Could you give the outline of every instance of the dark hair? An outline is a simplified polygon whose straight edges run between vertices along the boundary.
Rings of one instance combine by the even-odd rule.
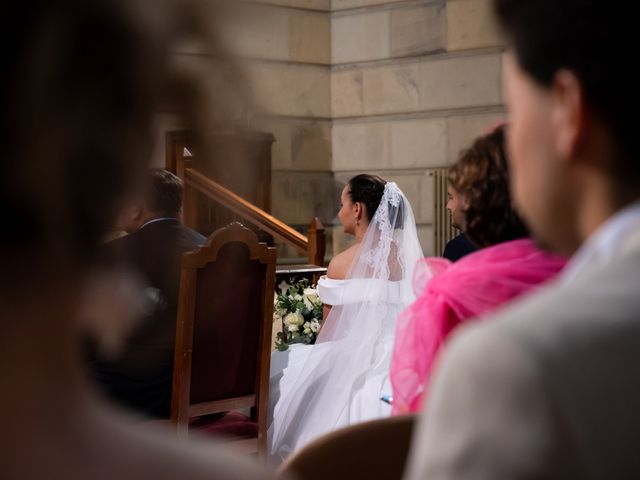
[[[610,157],[617,162],[612,166],[612,175],[637,196],[637,186],[640,182],[640,170],[635,163],[640,157],[640,144],[637,140],[637,130],[638,88],[636,84],[635,63],[628,58],[627,46],[636,45],[637,18],[634,2],[617,2],[615,6],[606,4],[599,0],[494,0],[496,13],[503,28],[513,43],[519,66],[541,85],[550,86],[556,73],[562,69],[570,70],[578,77],[587,102],[608,125],[610,133],[615,140],[617,151]]]
[[[471,148],[461,152],[460,159],[448,170],[448,180],[453,189],[465,198],[470,205],[465,212],[465,232],[478,246],[485,247],[527,236],[528,232],[521,220],[513,208],[509,187],[508,168],[504,144],[504,126],[499,126],[492,132],[475,140]]]
[[[177,216],[182,208],[183,188],[182,182],[175,174],[163,169],[151,169],[148,174],[147,183],[145,194],[145,201],[147,208],[153,212],[168,216]]]
[[[350,198],[353,203],[359,202],[364,204],[366,208],[367,220],[371,221],[379,205],[384,193],[385,186],[387,182],[378,176],[369,174],[360,174],[350,179],[348,183],[349,190],[348,191]]]
[[[163,49],[152,34],[146,31],[144,19],[136,23],[124,3],[103,1],[77,2],[37,2],[36,6],[9,0],[0,36],[5,63],[0,73],[0,137],[3,171],[0,181],[3,233],[0,247],[5,272],[3,282],[15,271],[51,273],[56,270],[51,263],[83,264],[95,253],[100,238],[113,222],[121,201],[133,184],[151,150],[153,138],[151,127],[160,84],[156,77]]]

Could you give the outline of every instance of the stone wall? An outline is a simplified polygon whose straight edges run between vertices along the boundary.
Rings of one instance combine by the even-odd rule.
[[[329,0],[267,0],[254,17],[254,21],[235,35],[244,39],[244,55],[252,59],[248,67],[252,93],[257,103],[252,127],[273,133],[276,139],[273,149],[273,172],[272,195],[273,215],[304,232],[313,216],[319,216],[324,223],[331,227],[334,214],[334,185],[331,160],[332,145],[331,126],[331,21]],[[279,252],[280,258],[296,256],[295,251],[281,247]]]
[[[341,185],[352,175],[363,172],[376,173],[399,184],[413,205],[425,254],[433,254],[432,230],[433,205],[430,170],[450,164],[472,138],[504,117],[500,84],[502,58],[500,42],[491,18],[488,0],[262,0],[242,25],[230,25],[228,34],[234,49],[246,59],[251,92],[257,103],[252,125],[257,129],[271,132],[277,137],[273,149],[273,213],[284,221],[303,230],[315,214],[330,228],[335,223]],[[349,241],[338,227],[330,230],[330,252],[343,250]],[[281,249],[282,257],[293,254]]]
[[[459,152],[475,136],[503,118],[500,82],[502,61],[500,42],[491,18],[488,0],[411,1],[351,0],[333,0],[332,27],[332,140],[333,152],[332,169],[337,180],[346,180],[355,173],[367,171],[397,182],[407,195],[413,207],[423,248],[426,254],[441,253],[433,251],[433,195],[430,171],[454,162]],[[338,250],[350,240],[336,230],[333,240]]]

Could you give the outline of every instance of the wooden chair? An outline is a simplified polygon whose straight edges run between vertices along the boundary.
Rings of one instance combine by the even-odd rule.
[[[285,477],[298,478],[302,480],[372,480],[400,480],[403,474],[416,417],[412,414],[370,421],[343,428],[330,433],[314,441],[287,459],[280,469],[280,474]]]
[[[185,436],[190,428],[231,437],[237,444],[264,457],[266,449],[266,439],[271,332],[275,274],[276,250],[258,241],[254,233],[236,222],[213,233],[205,246],[194,252],[183,254],[178,311],[172,397],[171,420],[181,436]],[[232,411],[248,408],[251,413],[250,417]]]

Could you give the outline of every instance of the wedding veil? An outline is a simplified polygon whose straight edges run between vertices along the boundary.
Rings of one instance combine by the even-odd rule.
[[[314,438],[336,428],[386,414],[386,407],[379,399],[381,392],[374,385],[389,384],[388,379],[396,317],[415,299],[412,284],[412,276],[415,265],[423,256],[417,234],[415,220],[411,207],[404,194],[394,182],[387,182],[382,199],[372,219],[345,281],[341,283],[340,296],[343,301],[333,306],[313,347],[303,347],[309,351],[308,356],[302,364],[287,370],[281,384],[282,395],[276,406],[273,422],[269,430],[271,455],[282,458]]]

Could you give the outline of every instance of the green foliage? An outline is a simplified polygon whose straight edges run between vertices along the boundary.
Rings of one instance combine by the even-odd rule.
[[[283,281],[278,287],[279,291],[276,295],[274,302],[274,321],[282,321],[282,332],[278,332],[275,344],[278,351],[286,351],[291,344],[313,344],[319,331],[323,313],[323,305],[318,296],[315,286],[309,284],[308,279],[303,279],[297,282],[287,283]]]

